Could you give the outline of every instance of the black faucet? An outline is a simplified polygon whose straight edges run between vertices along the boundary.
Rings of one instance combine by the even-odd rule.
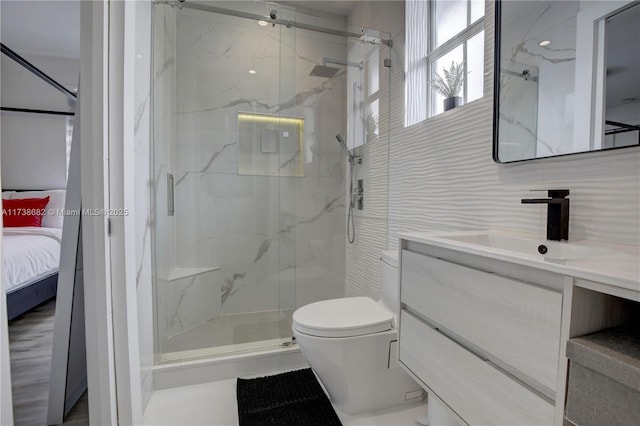
[[[562,240],[568,240],[569,228],[569,199],[565,198],[569,195],[570,190],[548,190],[548,198],[534,199],[521,199],[522,204],[547,204],[547,239],[559,241]]]

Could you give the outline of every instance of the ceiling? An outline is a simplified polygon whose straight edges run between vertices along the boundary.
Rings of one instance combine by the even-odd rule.
[[[0,38],[3,43],[20,54],[30,54],[79,59],[80,53],[80,0],[0,0],[1,28]],[[359,0],[326,0],[322,1],[310,0],[299,0],[297,1],[279,1],[279,3],[295,7],[302,7],[335,15],[348,16]]]
[[[79,59],[80,54],[80,0],[68,0],[64,1],[54,0],[47,1],[43,0],[36,1],[0,0],[1,28],[0,38],[3,43],[20,54],[32,54]]]

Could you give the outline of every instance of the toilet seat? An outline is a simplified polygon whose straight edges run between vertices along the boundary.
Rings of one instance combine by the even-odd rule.
[[[298,332],[317,337],[353,337],[382,332],[393,329],[393,313],[383,307],[368,297],[350,297],[346,298],[327,300],[313,303],[302,307],[296,310],[293,315],[293,326]]]

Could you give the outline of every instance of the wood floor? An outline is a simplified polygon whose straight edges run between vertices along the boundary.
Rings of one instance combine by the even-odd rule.
[[[14,320],[9,322],[9,339],[13,396],[14,420],[15,426],[41,426],[46,425],[53,334],[55,305],[55,298],[37,307]],[[89,424],[87,396],[86,392],[67,416],[63,424],[76,426]]]

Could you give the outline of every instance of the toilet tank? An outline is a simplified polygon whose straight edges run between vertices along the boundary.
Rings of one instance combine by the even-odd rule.
[[[380,302],[395,314],[397,314],[399,307],[399,291],[398,258],[398,251],[387,250],[382,252],[381,260],[382,280],[382,293]]]

